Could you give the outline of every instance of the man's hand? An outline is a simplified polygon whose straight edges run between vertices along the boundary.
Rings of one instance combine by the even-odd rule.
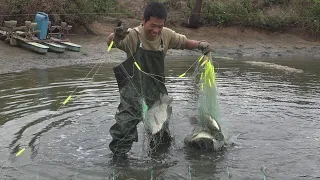
[[[212,51],[212,47],[211,46],[208,42],[204,41],[201,41],[198,45],[198,49],[201,50],[204,55],[206,55],[210,52]]]
[[[118,23],[116,28],[115,26],[114,32],[115,36],[114,34],[114,41],[117,43],[125,38],[129,32],[128,29],[129,28],[124,28],[124,26],[123,26],[121,21],[119,22]]]

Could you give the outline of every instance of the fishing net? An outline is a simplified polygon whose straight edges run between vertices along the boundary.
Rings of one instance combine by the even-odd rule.
[[[216,120],[218,124],[222,124],[220,115],[220,111],[218,99],[218,94],[215,73],[215,68],[212,59],[211,54],[211,52],[209,56],[201,56],[198,62],[199,62],[198,65],[195,70],[196,77],[195,82],[196,83],[198,88],[199,88],[199,97],[197,107],[198,111],[197,112],[197,120],[198,118],[200,124],[203,124],[202,120],[204,119],[203,115],[207,114],[211,116]]]
[[[138,52],[143,49],[138,48],[136,53],[118,66],[114,68],[114,73],[118,84],[120,96],[120,102],[116,116],[116,123],[110,130],[113,140],[110,147],[113,152],[121,152],[125,153],[129,151],[133,142],[138,142],[138,136],[137,125],[142,121],[144,125],[144,148],[147,144],[147,149],[153,151],[162,144],[168,144],[171,140],[169,125],[169,119],[171,114],[166,114],[167,108],[160,109],[155,113],[159,114],[163,113],[162,119],[166,120],[164,123],[158,122],[157,123],[153,117],[148,116],[148,113],[153,110],[153,107],[156,103],[161,104],[160,100],[162,96],[167,94],[167,90],[165,86],[164,67],[164,61],[158,60],[161,54],[147,51],[142,53]],[[158,127],[156,132],[151,131],[149,127]]]
[[[203,131],[207,132],[211,135],[218,141],[224,142],[225,138],[225,131],[223,128],[223,123],[220,114],[220,110],[218,98],[218,93],[216,80],[214,63],[212,59],[211,52],[207,55],[203,55],[193,64],[197,66],[194,68],[193,77],[194,84],[198,97],[197,104],[196,121],[198,129],[195,129],[193,135],[197,134]],[[206,118],[210,116],[217,122],[220,129],[219,131],[213,131],[208,127],[208,123]],[[204,145],[200,148],[206,148]],[[180,77],[185,75],[185,73],[180,76]]]

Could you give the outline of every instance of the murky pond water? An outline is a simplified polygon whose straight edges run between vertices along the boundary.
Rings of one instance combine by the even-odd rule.
[[[112,156],[108,146],[111,139],[109,128],[114,122],[114,114],[119,102],[119,95],[112,68],[116,64],[105,64],[96,66],[87,79],[83,78],[95,65],[74,66],[43,70],[35,70],[19,73],[0,75],[0,174],[2,179],[111,179],[114,173],[117,179],[181,179],[263,179],[261,167],[265,168],[269,179],[316,179],[320,177],[320,70],[320,59],[248,59],[244,58],[235,60],[215,59],[217,67],[217,80],[222,118],[229,134],[236,137],[235,145],[222,152],[216,153],[191,150],[184,147],[183,140],[192,130],[187,117],[195,114],[196,98],[190,77],[180,79],[176,78],[187,69],[197,57],[182,57],[167,61],[167,87],[170,94],[174,97],[172,123],[172,133],[175,139],[169,150],[157,158],[151,159],[144,155],[143,146],[142,125],[139,126],[139,142],[134,144],[126,164],[116,168],[111,167]],[[71,93],[73,97],[65,107],[60,105]],[[14,157],[21,148],[26,148],[22,155]]]

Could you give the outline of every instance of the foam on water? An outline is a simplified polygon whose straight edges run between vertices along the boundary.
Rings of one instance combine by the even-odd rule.
[[[250,61],[246,61],[244,62],[255,66],[257,66],[262,67],[275,69],[280,70],[287,72],[294,73],[301,73],[305,72],[303,70],[290,67],[277,64],[273,63],[266,62]]]

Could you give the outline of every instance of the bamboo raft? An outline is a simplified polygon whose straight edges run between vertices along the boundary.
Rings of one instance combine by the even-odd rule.
[[[23,48],[37,53],[44,54],[49,51],[58,53],[62,53],[66,51],[64,50],[79,52],[81,48],[81,45],[75,44],[68,40],[69,30],[73,27],[62,21],[61,26],[52,26],[49,20],[48,28],[47,39],[41,40],[36,37],[36,34],[40,32],[39,30],[35,30],[37,23],[33,23],[30,21],[25,21],[25,26],[17,26],[17,21],[12,20],[4,22],[4,26],[0,26],[0,39],[6,41],[4,42],[13,46],[19,46]],[[56,30],[57,32],[53,32]]]

